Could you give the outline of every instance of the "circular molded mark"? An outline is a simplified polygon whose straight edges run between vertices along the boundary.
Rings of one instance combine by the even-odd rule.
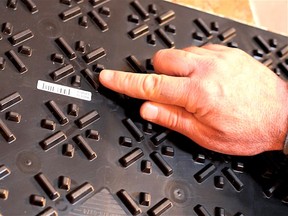
[[[16,161],[16,166],[17,164],[18,169],[24,173],[31,174],[35,174],[39,172],[41,168],[41,162],[39,158],[35,153],[27,151],[26,151],[18,154]]]
[[[48,18],[43,18],[45,19],[41,19],[38,23],[38,29],[40,33],[44,36],[48,37],[49,38],[56,38],[60,36],[62,32],[62,28],[61,27],[56,19]]]
[[[58,211],[64,212],[68,209],[68,205],[67,204],[63,198],[61,198],[55,201],[55,205]]]
[[[101,182],[102,185],[108,186],[116,184],[117,179],[117,175],[115,173],[110,167],[111,166],[103,166],[96,171],[97,174],[95,175],[98,176],[97,180],[99,184]]]
[[[176,204],[178,204],[183,207],[189,205],[190,202],[192,197],[192,190],[188,183],[185,182],[180,180],[175,180],[177,181],[172,181],[167,184],[165,192],[166,190],[168,193],[168,195],[172,202],[173,202]]]

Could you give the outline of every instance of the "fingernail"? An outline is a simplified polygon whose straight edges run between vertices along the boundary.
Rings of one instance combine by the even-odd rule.
[[[106,82],[108,82],[112,80],[114,75],[114,71],[110,70],[103,70],[102,72],[101,70],[100,76],[100,80]]]
[[[147,120],[151,120],[149,121],[156,119],[158,115],[158,107],[150,103],[145,103],[143,106],[142,110],[142,114],[141,112],[143,118]]]

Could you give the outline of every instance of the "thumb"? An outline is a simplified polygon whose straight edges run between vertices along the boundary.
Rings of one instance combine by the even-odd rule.
[[[195,118],[194,115],[185,110],[184,108],[172,105],[162,104],[154,102],[145,102],[142,106],[140,110],[140,115],[141,113],[142,118],[146,120],[162,126],[178,132],[188,137],[196,142],[203,141],[203,139],[200,134],[202,134],[201,131],[205,130],[204,125]]]

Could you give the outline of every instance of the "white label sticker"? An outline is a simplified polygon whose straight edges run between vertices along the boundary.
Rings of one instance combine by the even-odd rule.
[[[82,90],[69,87],[57,84],[46,82],[47,81],[38,80],[37,85],[37,89],[53,93],[71,97],[83,100],[90,101],[91,101],[92,95],[92,93],[87,91]]]

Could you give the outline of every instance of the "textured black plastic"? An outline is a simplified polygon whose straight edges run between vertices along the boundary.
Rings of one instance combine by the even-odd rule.
[[[92,216],[109,215],[216,215],[284,216],[288,214],[288,168],[287,158],[280,152],[267,153],[252,157],[234,157],[211,152],[202,148],[183,136],[142,120],[139,115],[139,107],[142,102],[110,91],[101,86],[98,79],[99,72],[105,68],[144,73],[153,73],[153,63],[151,58],[157,50],[170,47],[181,48],[193,45],[200,46],[209,43],[217,43],[242,49],[270,68],[281,77],[286,79],[288,75],[288,38],[284,36],[245,25],[234,21],[158,0],[23,0],[1,0],[0,5],[0,158],[0,215],[88,215]],[[87,91],[77,99],[72,91],[76,89]],[[39,80],[61,85],[57,87],[46,83],[36,86]]]

